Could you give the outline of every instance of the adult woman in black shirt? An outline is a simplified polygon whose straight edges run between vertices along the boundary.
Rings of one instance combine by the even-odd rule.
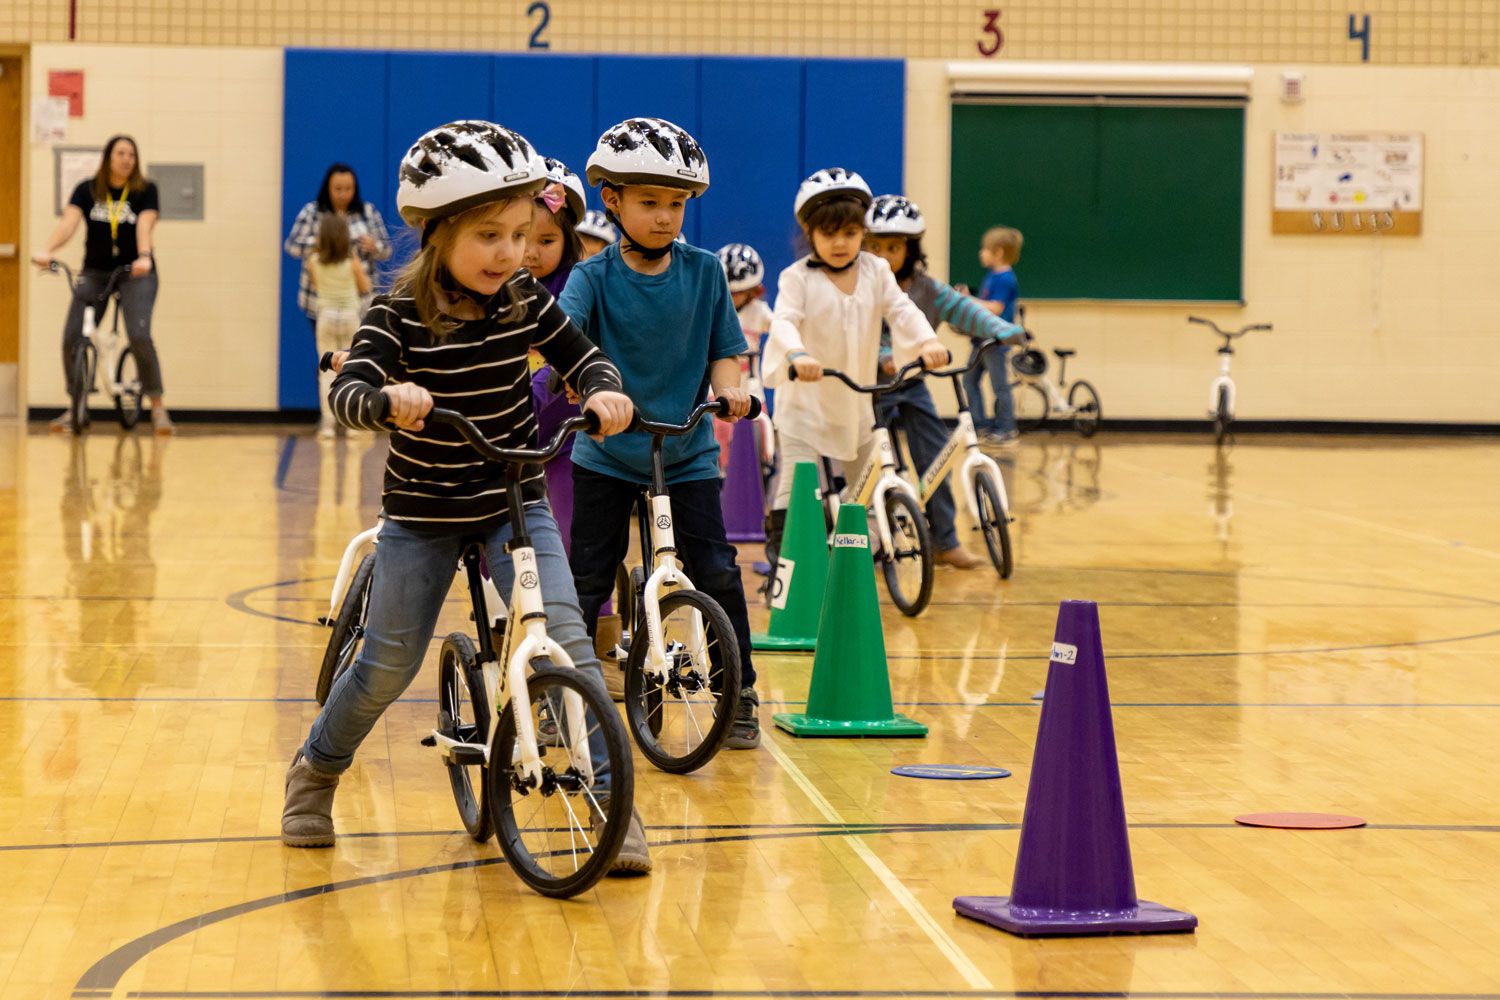
[[[152,406],[155,431],[170,435],[174,428],[163,403],[160,367],[151,334],[151,319],[158,286],[153,250],[159,203],[157,187],[142,175],[136,142],[127,135],[116,135],[106,143],[96,177],[77,186],[45,250],[31,258],[39,268],[51,265],[54,253],[71,239],[81,222],[87,220],[84,262],[65,324],[62,348],[65,374],[70,372],[73,354],[82,339],[83,309],[92,303],[101,315],[102,296],[112,271],[129,265],[131,275],[119,285],[126,330],[145,393]],[[69,418],[65,415],[52,423],[53,430],[67,429]]]

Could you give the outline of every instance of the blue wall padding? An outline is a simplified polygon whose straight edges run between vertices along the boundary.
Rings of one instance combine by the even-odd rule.
[[[863,173],[877,193],[901,190],[904,152],[905,65],[899,60],[829,60],[745,57],[609,56],[524,53],[493,55],[310,49],[289,49],[285,52],[283,236],[299,209],[314,197],[327,165],[339,159],[355,167],[363,195],[381,209],[402,259],[416,246],[394,210],[397,164],[413,140],[428,129],[459,117],[487,117],[522,132],[546,155],[560,158],[581,175],[600,131],[626,116],[666,117],[694,133],[709,156],[712,185],[704,197],[689,203],[683,234],[691,243],[711,249],[732,241],[754,245],[766,261],[768,293],[774,298],[777,274],[801,253],[800,234],[790,209],[799,180],[820,167],[842,165]],[[282,409],[311,409],[317,406],[315,352],[309,321],[295,306],[299,262],[282,259],[279,401]],[[602,207],[591,189],[589,207]]]

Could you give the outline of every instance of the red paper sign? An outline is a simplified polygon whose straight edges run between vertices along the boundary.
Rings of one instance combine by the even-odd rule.
[[[83,71],[73,70],[54,70],[48,72],[48,95],[54,97],[66,97],[69,101],[69,118],[83,117],[84,77]]]

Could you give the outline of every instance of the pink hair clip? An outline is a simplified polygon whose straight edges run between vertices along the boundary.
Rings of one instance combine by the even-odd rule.
[[[551,213],[555,215],[566,202],[566,193],[561,183],[553,182],[545,187],[539,196]]]

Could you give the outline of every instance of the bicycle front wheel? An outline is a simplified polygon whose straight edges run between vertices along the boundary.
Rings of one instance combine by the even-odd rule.
[[[528,678],[524,701],[513,697],[502,712],[492,746],[486,782],[486,799],[503,853],[518,876],[531,888],[548,897],[566,898],[587,890],[606,874],[618,854],[629,825],[633,802],[633,771],[628,739],[614,706],[598,681],[576,669],[543,665]],[[535,731],[546,717],[558,721],[558,746],[539,741],[540,779],[526,776],[521,760],[523,753],[516,713],[527,712]]]
[[[1013,571],[1013,556],[1010,536],[1008,528],[1009,516],[1001,500],[1000,493],[989,472],[985,470],[976,475],[975,486],[979,526],[992,562],[1001,579],[1009,579]]]
[[[96,349],[90,341],[84,340],[75,351],[68,376],[70,399],[69,417],[71,430],[75,434],[81,433],[88,425],[90,421],[88,405],[89,396],[92,390],[96,358]]]
[[[315,695],[317,703],[321,706],[325,703],[335,681],[352,666],[362,646],[374,567],[375,553],[371,552],[363,557],[352,578],[336,617],[320,668]]]
[[[644,668],[650,645],[645,634],[633,637],[627,661],[625,698],[626,712],[637,745],[655,767],[676,775],[691,772],[706,764],[721,749],[737,708],[742,668],[734,630],[721,606],[705,594],[690,589],[668,592],[660,601],[661,637],[667,660],[665,677],[649,676]]]
[[[464,633],[452,633],[445,637],[440,651],[438,733],[457,742],[484,745],[488,743],[490,716],[489,701],[473,641]],[[475,841],[486,842],[493,834],[492,818],[483,801],[486,785],[484,764],[452,759],[445,759],[453,796],[465,829]]]
[[[920,614],[929,603],[933,584],[934,554],[925,516],[913,498],[903,491],[891,489],[884,496],[885,511],[891,535],[888,550],[882,553],[884,577],[893,602],[903,614],[912,617]]]
[[[1021,382],[1013,385],[1013,404],[1018,429],[1023,433],[1035,432],[1044,426],[1049,412],[1049,403],[1047,394],[1041,386],[1030,382]]]
[[[138,422],[142,413],[143,399],[142,385],[136,360],[132,350],[128,346],[122,351],[117,363],[114,378],[116,389],[114,400],[119,422],[124,429],[132,429]]]
[[[1078,380],[1069,388],[1068,403],[1073,412],[1073,420],[1076,430],[1084,437],[1092,437],[1098,430],[1102,416],[1099,398],[1096,391],[1088,381]]]

